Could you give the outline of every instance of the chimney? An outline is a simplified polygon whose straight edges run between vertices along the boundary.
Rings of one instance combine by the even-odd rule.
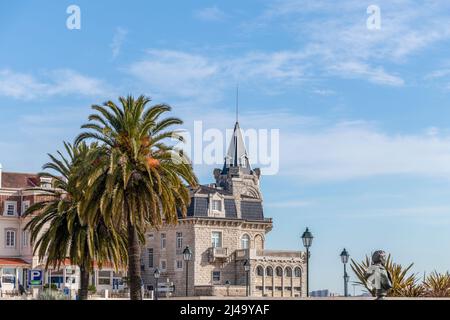
[[[0,162],[0,190],[2,187],[2,165]]]

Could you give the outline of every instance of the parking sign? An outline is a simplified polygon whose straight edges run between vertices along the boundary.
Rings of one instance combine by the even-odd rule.
[[[29,285],[32,286],[41,286],[43,283],[43,274],[42,270],[30,270],[29,273]]]

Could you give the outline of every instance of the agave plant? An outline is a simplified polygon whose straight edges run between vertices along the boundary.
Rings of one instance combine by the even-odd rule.
[[[450,297],[450,276],[449,272],[444,273],[442,274],[435,271],[427,276],[425,280],[423,285],[424,287],[425,295],[429,297]]]
[[[392,289],[388,292],[388,296],[395,297],[406,296],[410,297],[423,295],[424,291],[423,287],[419,284],[415,274],[408,274],[414,264],[412,263],[405,268],[401,265],[393,262],[390,254],[386,261],[385,266],[386,270],[390,273],[392,281]],[[366,254],[365,260],[359,263],[351,259],[351,267],[355,274],[359,280],[357,284],[364,286],[369,293],[373,296],[375,296],[375,290],[370,290],[365,276],[365,272],[371,263],[371,259]]]

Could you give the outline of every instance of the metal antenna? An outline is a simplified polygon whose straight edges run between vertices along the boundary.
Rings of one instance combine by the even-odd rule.
[[[238,122],[238,118],[239,106],[239,84],[237,84],[236,89],[236,122]]]

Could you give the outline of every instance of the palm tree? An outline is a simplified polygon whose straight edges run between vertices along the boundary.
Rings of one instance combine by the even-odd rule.
[[[84,175],[97,164],[87,161],[90,157],[99,155],[97,145],[88,146],[83,143],[75,147],[64,142],[65,149],[68,155],[68,159],[58,150],[59,158],[49,154],[51,161],[43,166],[43,170],[54,170],[56,174],[45,172],[39,173],[41,177],[51,178],[53,182],[53,189],[38,189],[47,195],[46,200],[33,204],[24,214],[32,218],[24,228],[30,230],[34,254],[38,253],[38,257],[42,262],[46,257],[45,268],[59,268],[68,257],[72,264],[78,265],[80,269],[80,288],[79,297],[83,300],[87,299],[89,280],[89,274],[93,269],[94,261],[101,267],[104,261],[112,262],[116,269],[122,267],[126,258],[126,242],[122,232],[109,229],[99,215],[91,214],[97,218],[90,228],[80,217],[79,208],[83,200],[83,189],[80,185],[80,177]]]
[[[392,289],[388,292],[388,296],[398,297],[399,296],[421,296],[423,293],[423,287],[419,284],[415,274],[407,275],[413,265],[413,263],[404,268],[399,264],[393,262],[389,254],[385,264],[386,270],[390,273],[392,280]],[[364,275],[371,262],[370,258],[367,255],[362,263],[355,262],[352,258],[351,263],[351,267],[355,274],[359,280],[358,284],[364,286],[371,295],[375,297],[375,290],[370,290],[367,284],[367,281]]]
[[[119,98],[120,106],[109,100],[102,105],[91,106],[97,112],[89,116],[89,123],[81,127],[90,130],[80,134],[76,140],[76,144],[89,138],[101,142],[106,149],[109,159],[108,165],[99,165],[88,178],[87,198],[99,197],[98,201],[86,201],[91,204],[98,203],[103,217],[108,226],[115,228],[122,224],[126,226],[128,247],[128,276],[130,287],[130,299],[135,300],[141,299],[140,246],[144,240],[144,233],[148,227],[159,226],[163,223],[176,223],[179,213],[185,216],[190,200],[189,191],[186,185],[197,186],[197,180],[188,159],[174,147],[164,142],[172,137],[182,141],[182,137],[172,130],[168,130],[169,127],[182,124],[181,119],[170,117],[160,120],[161,115],[171,110],[170,106],[162,104],[147,107],[150,99],[142,95],[136,99],[130,96]],[[90,218],[86,216],[88,223]]]

